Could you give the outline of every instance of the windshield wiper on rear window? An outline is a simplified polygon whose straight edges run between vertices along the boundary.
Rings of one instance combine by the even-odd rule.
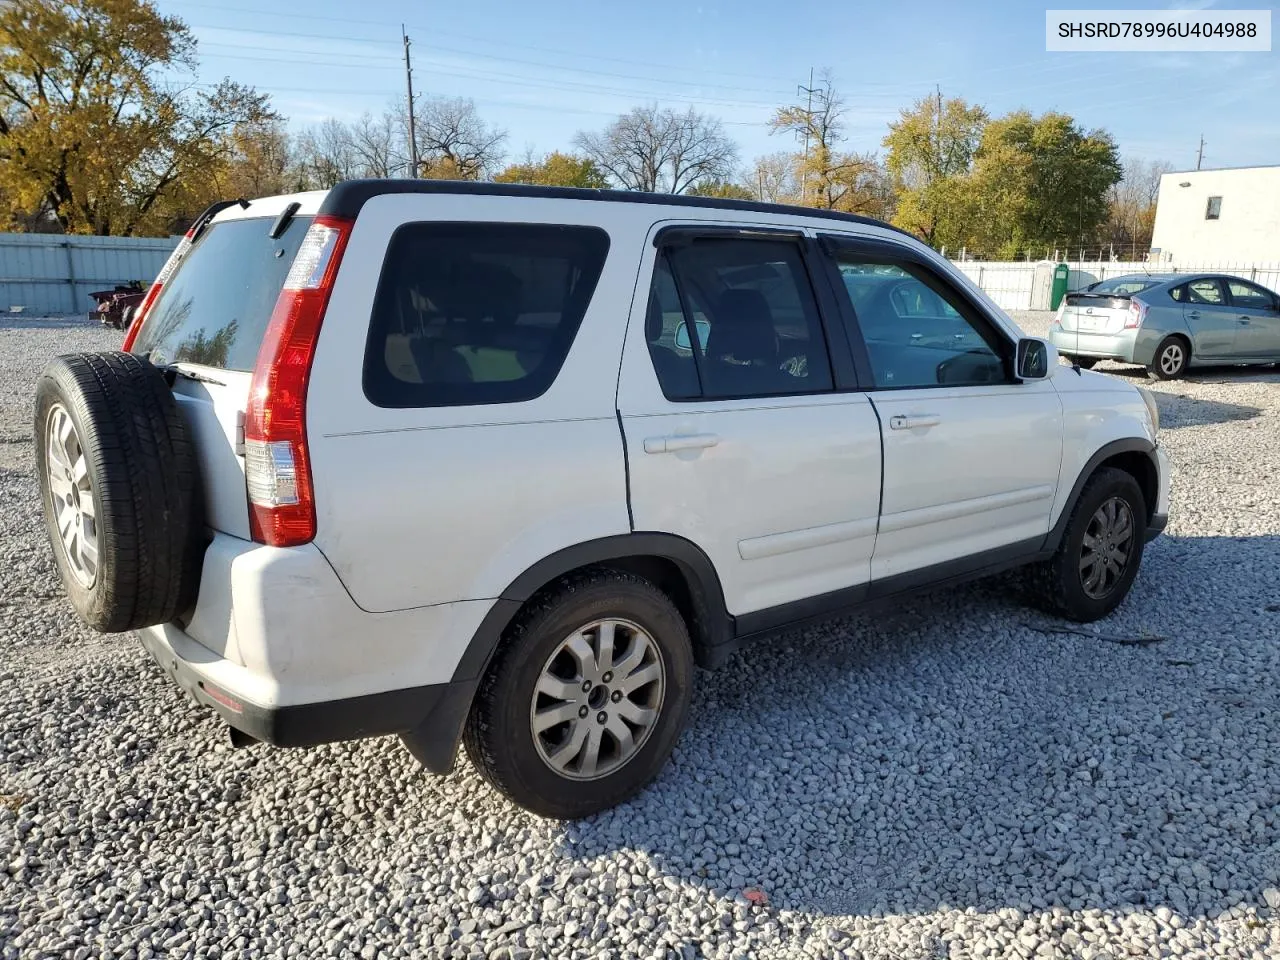
[[[160,368],[165,375],[171,388],[176,377],[180,376],[186,379],[219,386],[226,386],[225,382],[196,371],[180,367],[176,364],[169,364]]]

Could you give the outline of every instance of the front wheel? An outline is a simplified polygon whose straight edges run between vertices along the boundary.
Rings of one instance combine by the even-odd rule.
[[[670,599],[650,582],[627,572],[601,569],[569,577],[530,604],[519,616],[482,681],[465,728],[464,745],[475,767],[490,784],[525,809],[544,816],[571,820],[607,809],[635,795],[657,775],[668,760],[684,724],[691,698],[693,663],[688,627]]]
[[[1100,470],[1087,482],[1074,507],[1055,556],[1031,569],[1031,583],[1038,600],[1048,611],[1078,622],[1092,622],[1109,614],[1127,597],[1140,566],[1146,539],[1146,505],[1141,489],[1132,475],[1120,469],[1108,467]]]
[[[1158,346],[1152,361],[1148,368],[1148,373],[1155,379],[1168,380],[1180,377],[1186,370],[1190,357],[1190,352],[1186,341],[1177,336],[1168,336]]]

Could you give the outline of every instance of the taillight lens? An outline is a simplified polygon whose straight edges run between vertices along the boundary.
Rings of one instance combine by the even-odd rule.
[[[130,352],[136,340],[144,319],[154,304],[164,284],[173,274],[178,264],[193,245],[194,227],[185,234],[156,277],[134,316],[122,346],[123,351]]]
[[[1130,300],[1124,326],[1125,329],[1131,329],[1138,328],[1144,320],[1147,312],[1147,305],[1137,300]]]
[[[305,415],[308,381],[320,328],[351,227],[351,221],[322,215],[313,221],[301,243],[274,308],[255,364],[245,422],[245,462],[251,533],[255,541],[275,546],[294,546],[312,541],[316,531],[315,506],[306,438]]]

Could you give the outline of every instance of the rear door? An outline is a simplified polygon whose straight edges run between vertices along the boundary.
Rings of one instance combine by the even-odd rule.
[[[852,391],[850,359],[841,335],[830,345],[819,304],[831,305],[831,289],[815,285],[809,268],[814,254],[805,237],[701,226],[667,231],[647,247],[628,331],[617,404],[626,439],[634,529],[675,533],[693,542],[711,558],[720,577],[729,613],[743,615],[866,584],[875,540],[881,477],[880,425],[866,395]]]
[[[184,375],[176,376],[173,391],[193,437],[200,466],[207,525],[218,531],[248,540],[250,536],[243,454],[244,416],[255,362],[272,312],[288,272],[322,193],[253,201],[247,208],[235,207],[219,215],[200,233],[164,284],[139,331],[131,352],[149,357],[158,366],[172,365]],[[273,225],[289,201],[303,204],[277,237],[270,236]]]
[[[1225,286],[1219,278],[1208,277],[1192,280],[1172,291],[1171,296],[1182,304],[1183,316],[1193,340],[1193,355],[1200,360],[1229,360],[1239,355],[1237,335],[1240,324],[1238,313],[1230,304]]]
[[[1265,289],[1247,281],[1227,277],[1226,281],[1232,305],[1237,315],[1237,341],[1236,352],[1239,357],[1262,359],[1280,359],[1280,297]]]

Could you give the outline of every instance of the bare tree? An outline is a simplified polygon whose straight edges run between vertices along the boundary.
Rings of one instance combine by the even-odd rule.
[[[750,172],[745,176],[745,180],[754,192],[757,199],[765,202],[782,203],[796,203],[799,197],[799,188],[797,172],[801,159],[801,155],[784,152],[776,152],[757,157]]]
[[[1108,219],[1103,228],[1102,241],[1123,248],[1127,247],[1129,255],[1134,256],[1150,246],[1161,175],[1173,171],[1173,165],[1165,161],[1146,161],[1135,158],[1126,158],[1123,163],[1123,179],[1108,191]]]
[[[420,157],[421,175],[433,178],[478,180],[495,173],[503,158],[507,131],[488,125],[478,114],[474,101],[467,98],[440,98],[424,98],[415,102],[416,134]]]
[[[637,107],[598,133],[580,132],[573,141],[580,151],[593,160],[615,181],[624,188],[637,191],[683,193],[698,182],[725,180],[731,178],[737,155],[737,146],[725,135],[718,119],[690,109],[684,113],[652,106]]]
[[[348,127],[349,147],[354,159],[361,168],[360,176],[376,178],[388,178],[405,173],[406,159],[401,145],[400,124],[397,116],[388,110],[376,117],[367,111]]]

